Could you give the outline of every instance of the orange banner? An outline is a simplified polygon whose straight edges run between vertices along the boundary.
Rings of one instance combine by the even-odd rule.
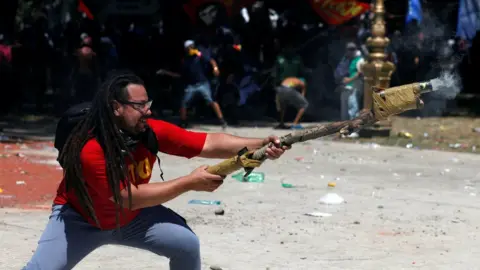
[[[361,3],[354,0],[309,0],[312,7],[328,24],[337,25],[342,24],[353,18],[362,14],[370,9],[370,5],[366,3]]]

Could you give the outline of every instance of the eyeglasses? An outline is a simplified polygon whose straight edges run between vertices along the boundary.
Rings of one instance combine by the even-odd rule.
[[[118,102],[125,105],[129,105],[136,110],[141,111],[147,111],[151,108],[153,101],[154,100],[149,100],[147,101],[136,102],[130,101],[120,101]]]

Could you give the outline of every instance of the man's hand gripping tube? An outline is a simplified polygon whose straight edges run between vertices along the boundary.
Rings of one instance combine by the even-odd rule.
[[[218,164],[208,167],[207,170],[208,172],[213,174],[225,176],[230,174],[240,169],[245,169],[246,173],[244,177],[247,177],[253,170],[255,168],[259,167],[266,159],[266,150],[273,144],[271,143],[266,145],[259,149],[248,151],[247,147],[240,151],[237,156],[233,157],[222,162]],[[304,136],[298,136],[296,137],[291,134],[288,134],[280,138],[280,145],[283,146],[290,145],[296,142],[301,141],[299,139],[307,140],[308,137]],[[305,134],[304,130],[301,134]]]
[[[254,154],[254,151],[249,151],[246,147],[239,152],[237,156],[233,157],[215,165],[207,167],[207,171],[213,174],[225,176],[230,174],[240,169],[244,168],[247,172],[246,176],[255,168],[260,166],[264,160],[252,159],[252,155]]]

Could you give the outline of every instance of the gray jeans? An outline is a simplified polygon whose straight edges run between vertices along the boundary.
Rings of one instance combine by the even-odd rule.
[[[114,230],[101,230],[91,225],[76,211],[67,205],[54,205],[47,226],[40,239],[36,250],[30,261],[23,269],[28,270],[51,270],[70,269],[91,252],[102,245],[115,244],[133,247],[147,250],[170,259],[170,270],[201,270],[200,246],[198,238],[187,225],[184,219],[168,208],[162,206],[158,206],[142,209],[139,215],[130,223],[120,228],[121,234]]]
[[[285,86],[281,85],[281,86],[276,87],[276,103],[277,111],[280,111],[285,109],[287,105],[290,105],[295,107],[296,109],[307,108],[309,104],[305,97],[295,89]]]

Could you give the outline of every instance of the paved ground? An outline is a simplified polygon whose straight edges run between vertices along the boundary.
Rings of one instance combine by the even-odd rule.
[[[231,178],[215,193],[191,193],[180,197],[168,205],[183,215],[199,236],[202,246],[204,270],[215,264],[225,269],[454,269],[480,269],[480,250],[477,237],[479,233],[480,209],[478,189],[480,156],[476,155],[382,147],[374,145],[348,144],[317,140],[296,146],[279,161],[265,163],[258,171],[266,174],[265,183],[240,183]],[[5,208],[0,210],[0,269],[18,269],[29,259],[47,220],[48,211],[29,211]],[[97,250],[80,263],[76,269],[167,269],[167,261],[145,252],[114,246],[106,246]],[[172,178],[185,174],[201,164],[214,164],[216,161],[199,159],[188,161],[174,157],[164,156],[162,160],[165,176]],[[333,191],[345,199],[347,203],[326,207],[318,199],[328,192],[327,185],[331,180],[337,184]],[[188,205],[189,199],[205,199],[220,200],[226,212],[224,216],[214,216],[214,206]],[[240,135],[265,136],[271,133],[271,129],[230,129]],[[304,215],[310,212],[332,213],[332,217],[313,217]],[[281,180],[300,186],[287,190],[281,186]],[[154,174],[159,179],[158,169]]]

